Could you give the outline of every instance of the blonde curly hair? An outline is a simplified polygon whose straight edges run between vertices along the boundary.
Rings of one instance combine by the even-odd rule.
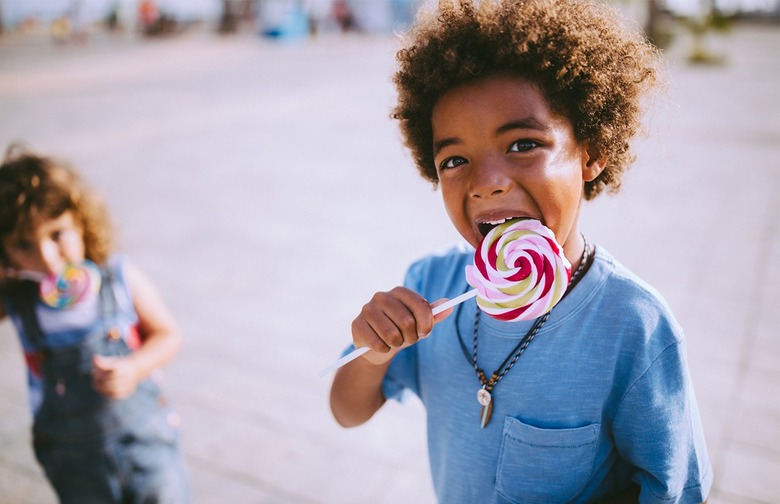
[[[457,85],[499,73],[508,73],[535,83],[541,90],[553,110],[571,120],[577,141],[586,143],[600,155],[608,157],[608,165],[596,179],[585,184],[585,198],[590,200],[606,188],[614,192],[620,188],[622,175],[634,160],[629,143],[640,129],[644,107],[643,98],[662,81],[660,52],[608,5],[587,0],[480,0],[439,0],[437,4],[422,8],[404,46],[396,55],[399,67],[393,79],[399,95],[392,116],[399,121],[404,143],[410,150],[416,165],[422,176],[436,185],[438,178],[433,159],[431,115],[436,102],[450,89]]]

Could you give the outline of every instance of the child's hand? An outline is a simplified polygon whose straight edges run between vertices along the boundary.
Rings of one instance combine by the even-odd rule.
[[[134,393],[139,381],[139,373],[134,363],[127,357],[112,357],[97,355],[93,355],[93,371],[92,375],[94,388],[105,396],[115,399],[123,399],[128,397]]]
[[[354,347],[368,347],[374,350],[362,356],[373,364],[381,364],[390,360],[398,351],[415,343],[429,335],[435,323],[444,319],[452,313],[452,308],[434,316],[432,312],[432,305],[415,292],[403,287],[396,287],[390,291],[376,293],[362,309],[360,315],[351,323]],[[440,304],[446,300],[439,300],[433,306]]]

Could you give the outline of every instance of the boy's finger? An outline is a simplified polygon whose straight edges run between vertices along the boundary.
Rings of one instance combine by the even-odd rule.
[[[366,347],[380,353],[385,353],[390,350],[390,347],[377,335],[375,331],[364,318],[360,318],[353,321],[352,328],[353,339],[357,347]]]
[[[382,340],[388,348],[396,348],[401,346],[405,343],[412,343],[417,341],[416,322],[414,315],[402,300],[400,300],[394,292],[376,294],[373,301],[365,306],[359,318],[365,321],[370,330],[366,336],[370,338],[372,333]],[[378,341],[373,344],[378,345]],[[372,350],[375,345],[371,345]]]
[[[409,310],[413,327],[411,321],[406,329],[411,332],[406,334],[410,337],[405,341],[412,343],[418,341],[420,337],[428,335],[432,330],[434,323],[434,319],[431,305],[420,295],[408,289],[399,289],[397,294],[399,301],[403,303],[406,309]]]
[[[392,341],[385,339],[393,347],[399,347],[405,344],[413,344],[417,342],[422,334],[420,330],[418,317],[425,314],[413,306],[414,300],[410,303],[409,300],[401,299],[393,299],[392,304],[386,307],[386,311],[384,312],[386,324],[385,334],[393,337]]]

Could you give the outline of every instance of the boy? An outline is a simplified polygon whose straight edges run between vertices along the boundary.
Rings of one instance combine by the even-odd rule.
[[[482,315],[473,300],[433,317],[431,307],[468,289],[463,272],[474,252],[460,248],[412,264],[403,287],[375,295],[352,324],[354,346],[373,349],[337,372],[331,391],[331,407],[338,422],[346,427],[366,422],[386,401],[409,389],[420,397],[427,409],[429,451],[435,492],[442,503],[533,502],[704,502],[713,478],[687,367],[682,331],[660,295],[617,262],[602,246],[589,246],[579,227],[580,204],[606,189],[615,191],[632,159],[628,144],[640,126],[641,98],[657,83],[659,62],[657,52],[605,5],[575,0],[510,0],[473,2],[461,0],[422,13],[406,47],[398,53],[400,68],[394,79],[400,95],[394,115],[422,175],[441,188],[444,204],[454,226],[471,246],[476,248],[489,230],[508,219],[534,218],[552,230],[576,274],[565,296],[544,320],[507,323]],[[492,419],[482,423],[477,393],[493,370],[500,378],[492,384]]]

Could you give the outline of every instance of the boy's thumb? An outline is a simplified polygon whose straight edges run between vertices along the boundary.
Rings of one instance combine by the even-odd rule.
[[[453,313],[454,309],[453,307],[450,307],[441,312],[437,313],[434,317],[434,324],[438,323],[450,316]],[[434,308],[447,302],[447,299],[441,299],[431,303],[431,307]]]

